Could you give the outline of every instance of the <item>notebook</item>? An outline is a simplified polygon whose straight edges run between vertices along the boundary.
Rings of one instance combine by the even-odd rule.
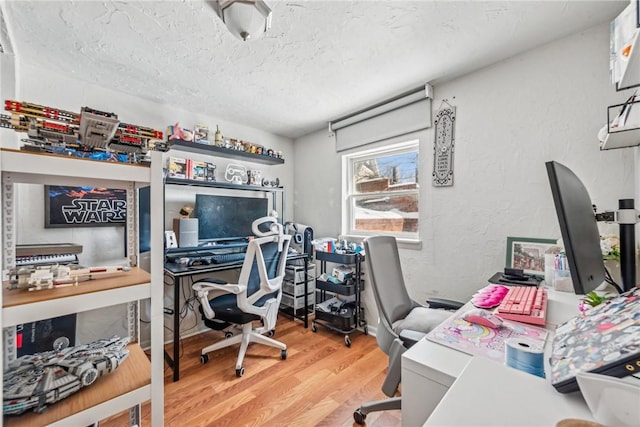
[[[590,372],[617,377],[622,377],[640,372],[640,288],[634,288],[569,320],[557,328],[552,344],[552,351],[550,359],[552,385],[562,394],[579,390],[575,375],[580,372]]]

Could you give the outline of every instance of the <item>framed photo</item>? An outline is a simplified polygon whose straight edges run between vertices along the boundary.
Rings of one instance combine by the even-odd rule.
[[[525,273],[538,276],[544,276],[544,255],[546,250],[556,245],[557,241],[553,239],[530,238],[520,237],[507,237],[506,267],[513,268],[522,269]]]
[[[114,189],[91,187],[45,186],[45,228],[76,227],[90,227],[124,225],[126,221],[127,206],[125,189]]]

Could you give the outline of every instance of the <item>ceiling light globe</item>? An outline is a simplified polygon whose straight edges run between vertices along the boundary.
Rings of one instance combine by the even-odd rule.
[[[214,3],[214,8],[231,33],[237,38],[246,41],[249,39],[256,39],[262,36],[271,26],[271,9],[261,0],[221,0]]]

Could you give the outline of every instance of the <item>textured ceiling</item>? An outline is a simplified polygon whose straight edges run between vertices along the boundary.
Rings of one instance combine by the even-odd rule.
[[[266,1],[273,11],[272,29],[260,39],[242,42],[231,35],[209,5],[201,1],[0,1],[10,42],[9,47],[20,60],[72,75],[77,78],[148,99],[263,129],[279,135],[294,138],[324,127],[329,120],[426,82],[442,81],[482,67],[558,38],[612,19],[628,1],[383,1]]]

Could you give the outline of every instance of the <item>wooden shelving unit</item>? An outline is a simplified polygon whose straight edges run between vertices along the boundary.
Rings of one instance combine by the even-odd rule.
[[[137,223],[131,202],[127,217],[127,244],[132,266],[130,271],[81,282],[76,286],[30,292],[23,289],[9,289],[9,282],[4,282],[1,294],[2,320],[0,325],[10,338],[11,327],[24,323],[125,303],[134,308],[134,313],[129,315],[130,337],[133,343],[128,346],[130,355],[117,370],[98,379],[96,383],[50,406],[41,414],[30,412],[15,416],[4,416],[1,422],[9,426],[30,425],[91,425],[113,414],[132,408],[139,414],[140,404],[151,400],[151,421],[153,426],[162,426],[164,414],[163,301],[163,224],[160,216],[151,216],[151,268],[149,273],[137,267]],[[2,238],[3,245],[2,270],[14,266],[16,237],[15,223],[14,184],[21,183],[78,186],[89,185],[127,189],[127,200],[135,201],[135,189],[150,185],[152,206],[163,206],[162,153],[153,152],[151,166],[120,164],[0,148],[0,168],[2,179]],[[137,308],[138,300],[150,299],[151,337],[151,361],[137,343],[139,330]],[[5,347],[2,355],[6,358],[10,352]]]

